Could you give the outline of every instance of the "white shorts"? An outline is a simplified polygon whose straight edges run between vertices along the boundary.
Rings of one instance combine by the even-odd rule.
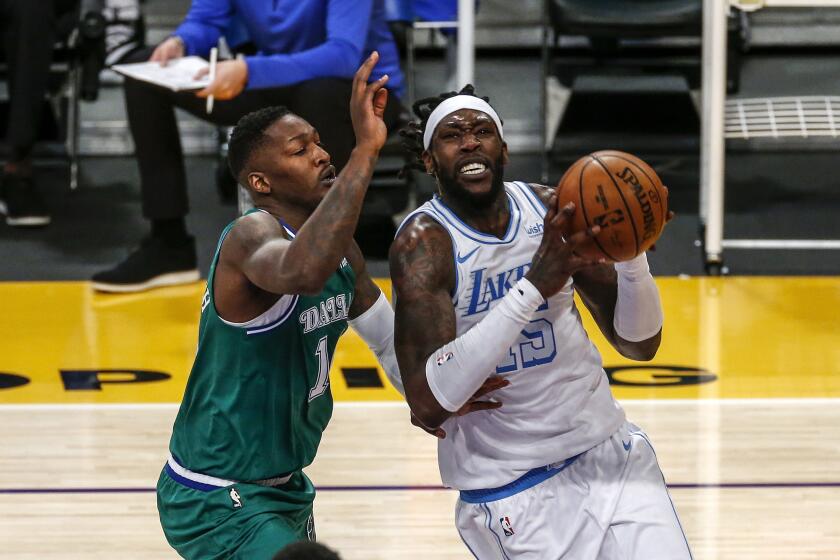
[[[561,463],[533,470],[513,483],[497,489],[462,492],[456,506],[456,524],[461,537],[474,556],[481,560],[499,559],[568,560],[691,560],[689,547],[667,489],[652,446],[645,433],[631,423],[626,423],[608,439],[585,453]]]

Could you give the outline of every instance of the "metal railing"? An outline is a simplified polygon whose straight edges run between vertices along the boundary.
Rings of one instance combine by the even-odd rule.
[[[725,138],[771,137],[792,136],[836,136],[837,117],[834,97],[815,97],[744,100],[726,102],[726,21],[730,5],[749,11],[763,8],[782,7],[840,7],[840,0],[704,0],[703,45],[703,111],[701,139],[701,171],[700,212],[707,272],[714,274],[725,272],[723,264],[723,248],[742,249],[840,249],[840,240],[816,239],[724,239],[724,213]]]

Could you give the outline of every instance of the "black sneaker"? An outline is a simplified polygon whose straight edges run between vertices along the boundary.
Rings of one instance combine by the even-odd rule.
[[[0,200],[0,213],[5,214],[7,225],[15,227],[42,227],[50,224],[51,218],[43,199],[37,190],[31,177],[23,177],[13,174],[4,174],[2,184],[2,200]]]
[[[138,292],[157,287],[177,285],[198,281],[200,277],[196,262],[195,242],[193,237],[189,236],[175,245],[154,237],[148,237],[143,240],[140,246],[123,261],[113,268],[96,274],[92,278],[92,287],[98,291],[119,293]]]

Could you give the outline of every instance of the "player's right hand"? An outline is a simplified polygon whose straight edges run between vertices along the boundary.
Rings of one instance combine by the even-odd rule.
[[[492,375],[485,380],[482,385],[474,394],[454,415],[461,416],[483,410],[490,410],[502,407],[502,403],[498,401],[479,400],[489,393],[510,385],[510,381],[497,375]],[[446,432],[441,428],[430,428],[426,426],[412,413],[411,416],[411,423],[438,438],[443,440],[446,436]]]
[[[353,80],[350,104],[350,113],[356,140],[357,147],[366,148],[378,152],[385,143],[387,136],[387,130],[383,118],[384,113],[387,102],[388,92],[384,87],[388,80],[387,73],[373,83],[367,83],[372,71],[379,59],[378,52],[374,51],[358,69]]]
[[[557,194],[552,194],[544,220],[544,229],[542,241],[532,260],[532,265],[525,277],[538,289],[543,297],[547,299],[561,290],[565,285],[571,275],[581,269],[605,263],[605,258],[595,261],[579,257],[574,251],[575,247],[600,233],[600,227],[596,225],[585,230],[571,234],[570,229],[571,218],[576,210],[574,203],[570,202],[564,207],[560,209]]]
[[[169,37],[158,45],[154,50],[149,60],[152,62],[158,62],[165,67],[169,60],[183,57],[185,55],[183,42],[179,39],[175,37]]]

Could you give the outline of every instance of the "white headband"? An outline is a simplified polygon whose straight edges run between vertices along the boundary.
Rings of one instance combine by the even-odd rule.
[[[485,113],[492,118],[495,123],[501,138],[503,138],[503,132],[501,120],[493,108],[484,100],[471,95],[458,95],[449,98],[440,103],[432,112],[429,117],[425,129],[423,139],[424,149],[428,149],[434,132],[441,120],[450,114],[462,109],[474,109]]]

